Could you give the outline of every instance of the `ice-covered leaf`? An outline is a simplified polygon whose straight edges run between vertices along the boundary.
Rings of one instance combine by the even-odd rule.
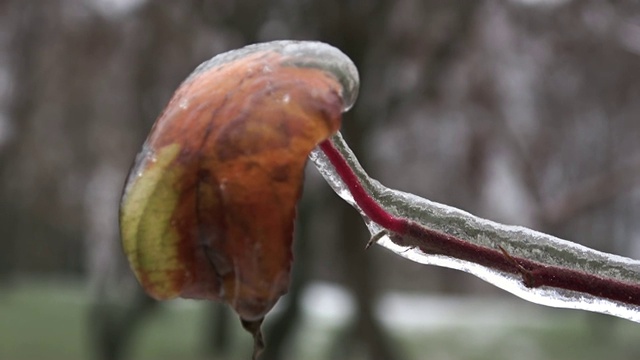
[[[315,42],[280,41],[249,46],[217,56],[198,67],[179,88],[153,127],[131,171],[122,197],[120,219],[123,247],[135,274],[146,291],[158,300],[178,297],[220,300],[230,304],[243,320],[243,325],[255,335],[257,348],[261,345],[260,324],[264,316],[287,290],[292,257],[291,246],[296,205],[301,194],[304,166],[310,151],[320,142],[335,133],[340,125],[342,111],[352,105],[357,93],[358,79],[354,65],[342,52],[328,45]]]

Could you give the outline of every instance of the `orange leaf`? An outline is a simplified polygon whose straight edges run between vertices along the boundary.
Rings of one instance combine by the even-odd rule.
[[[246,322],[259,322],[287,290],[292,257],[291,246],[296,205],[301,194],[304,165],[313,147],[339,130],[342,112],[354,102],[357,91],[357,73],[351,61],[337,49],[321,43],[284,41],[255,45],[220,55],[203,64],[180,86],[154,126],[129,176],[122,199],[120,221],[124,249],[136,276],[149,294],[158,299],[179,297],[221,300],[230,304]]]

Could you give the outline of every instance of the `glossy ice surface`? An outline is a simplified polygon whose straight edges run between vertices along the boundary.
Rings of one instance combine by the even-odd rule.
[[[601,252],[564,240],[519,226],[509,226],[479,218],[459,209],[427,200],[414,195],[387,188],[366,174],[339,133],[331,139],[334,145],[346,160],[365,190],[389,213],[412,221],[437,232],[451,235],[468,243],[493,250],[502,248],[512,256],[533,261],[544,266],[573,270],[618,282],[635,285],[640,284],[640,261]],[[401,235],[393,234],[395,238],[385,235],[380,238],[377,243],[403,257],[419,263],[441,266],[465,271],[526,300],[548,306],[579,309],[608,314],[640,322],[640,306],[607,299],[589,294],[546,286],[527,287],[519,274],[501,271],[472,262],[448,256],[426,253],[414,246],[402,246]],[[373,237],[386,229],[370,220],[357,204],[345,183],[325,154],[316,148],[310,157],[324,177],[339,196],[359,210]],[[639,294],[634,292],[631,297],[637,298]]]

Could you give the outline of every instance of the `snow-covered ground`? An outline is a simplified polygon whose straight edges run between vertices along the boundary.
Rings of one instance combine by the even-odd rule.
[[[461,296],[454,297],[414,293],[388,293],[381,296],[376,307],[379,318],[390,328],[401,330],[433,330],[444,327],[513,327],[539,327],[550,323],[560,313],[567,317],[578,316],[580,312],[552,309],[530,303],[513,296],[495,297]],[[330,283],[314,283],[306,289],[303,298],[303,308],[308,320],[333,325],[343,324],[355,311],[354,301],[346,289]]]
[[[423,293],[389,292],[380,295],[376,305],[376,311],[380,320],[390,329],[406,331],[430,331],[446,328],[480,328],[484,329],[534,328],[546,327],[560,319],[568,321],[575,320],[580,322],[586,312],[573,310],[551,308],[528,302],[506,293],[502,296],[480,296],[476,295],[458,296],[435,295]],[[314,282],[307,286],[302,298],[302,307],[305,320],[321,327],[333,327],[346,323],[355,311],[355,303],[348,289],[333,283],[321,282]],[[60,278],[45,282],[36,282],[27,278],[16,282],[28,284],[35,283],[38,289],[47,293],[50,300],[86,305],[90,299],[77,281],[68,281]],[[165,301],[164,305],[171,308],[200,308],[206,306],[206,302],[190,300]],[[272,313],[280,312],[287,302],[286,295],[276,306]],[[64,291],[49,292],[49,288],[64,289]]]

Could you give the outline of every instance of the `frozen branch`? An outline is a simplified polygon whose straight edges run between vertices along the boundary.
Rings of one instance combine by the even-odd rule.
[[[372,235],[372,241],[406,258],[419,263],[442,266],[465,271],[526,300],[547,306],[579,309],[609,314],[640,323],[640,262],[620,256],[603,253],[580,245],[522,227],[504,225],[476,217],[459,209],[427,200],[411,194],[389,189],[367,175],[339,133],[338,134],[314,150],[310,157],[337,194],[353,206],[360,212]]]

